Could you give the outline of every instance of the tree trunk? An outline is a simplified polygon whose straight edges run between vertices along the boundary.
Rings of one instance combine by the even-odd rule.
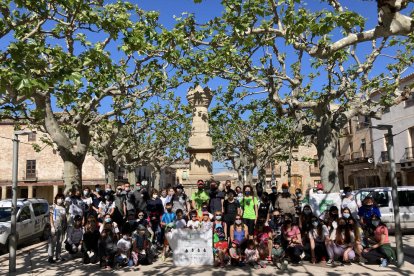
[[[245,168],[246,180],[246,184],[249,185],[253,185],[253,173],[254,167],[250,166],[249,166]]]
[[[137,177],[136,173],[135,168],[131,169],[127,169],[128,181],[131,185],[135,185],[137,181]]]
[[[111,160],[107,160],[105,163],[105,167],[106,179],[108,185],[109,183],[114,191],[115,189],[115,181],[117,177],[117,167],[115,161]]]
[[[65,189],[64,187],[64,195],[68,195],[73,187],[78,187],[76,188],[82,189],[82,167],[83,161],[79,163],[76,163],[72,161],[66,160],[64,160],[64,169],[63,176]]]
[[[258,181],[262,184],[265,189],[266,186],[266,171],[265,167],[260,166],[262,167],[258,167]]]
[[[152,187],[158,190],[163,187],[160,187],[161,174],[160,169],[153,167],[152,176]]]
[[[326,117],[322,119],[321,125],[318,130],[316,143],[318,158],[320,163],[320,167],[321,181],[324,186],[324,190],[327,192],[340,192],[339,184],[338,171],[337,149],[338,135],[338,131],[332,128],[330,119],[327,115]]]

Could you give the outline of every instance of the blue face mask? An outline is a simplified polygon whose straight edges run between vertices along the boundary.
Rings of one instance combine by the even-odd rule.
[[[349,213],[345,213],[344,212],[343,217],[347,219],[348,217],[349,219],[350,215]]]
[[[107,223],[111,223],[111,218],[105,218],[105,222]]]
[[[252,193],[249,191],[245,191],[245,195],[248,196]]]

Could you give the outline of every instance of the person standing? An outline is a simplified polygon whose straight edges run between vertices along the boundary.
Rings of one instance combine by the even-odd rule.
[[[253,239],[254,229],[258,214],[258,200],[255,196],[251,185],[245,185],[243,189],[244,196],[240,204],[241,205],[243,222],[248,226],[249,238],[249,239]]]
[[[276,186],[272,186],[271,189],[272,192],[269,195],[269,199],[271,203],[273,208],[275,208],[275,204],[278,196],[277,188]]]
[[[230,180],[226,180],[225,184],[225,188],[223,189],[223,193],[227,195],[230,191],[231,191],[235,192],[234,191],[231,187],[231,182]]]
[[[187,216],[189,209],[189,202],[188,197],[184,192],[184,188],[181,184],[176,187],[176,192],[172,195],[171,199],[172,207],[173,212],[177,212],[177,210],[181,209],[183,213],[184,216]]]
[[[134,197],[135,203],[134,203],[136,211],[142,211],[147,212],[147,201],[150,200],[149,194],[147,190],[146,190],[144,186],[143,188],[140,182],[137,182],[136,185],[134,192],[133,191]]]
[[[115,207],[114,211],[113,216],[114,221],[122,228],[123,223],[124,221],[127,217],[125,213],[125,196],[123,193],[123,189],[121,184],[118,184],[116,190],[114,198],[114,203]]]
[[[289,187],[287,183],[282,184],[282,193],[278,196],[275,204],[277,209],[281,209],[282,210],[284,214],[290,214],[295,217],[296,211],[295,207],[296,203],[296,197],[289,192]]]
[[[353,196],[352,189],[349,187],[345,187],[344,190],[344,196],[342,200],[341,209],[348,208],[350,209],[352,217],[357,220],[358,220],[358,207],[356,202]]]
[[[55,263],[55,260],[53,260],[53,256],[56,255],[56,260],[60,261],[64,260],[61,257],[62,245],[64,239],[67,226],[66,210],[64,206],[64,194],[56,194],[54,201],[53,209],[50,215],[51,234],[48,241],[48,263]]]
[[[210,184],[209,199],[209,211],[210,213],[214,213],[217,211],[223,212],[223,206],[225,194],[217,188],[219,187],[215,181],[212,181]]]
[[[198,180],[197,183],[198,191],[194,192],[191,197],[191,208],[197,210],[198,216],[200,217],[202,216],[202,212],[201,207],[202,209],[202,204],[209,201],[209,197],[208,193],[204,190],[204,181],[202,180]]]
[[[224,222],[226,222],[227,228],[227,233],[230,233],[230,226],[234,224],[237,216],[241,214],[241,211],[240,204],[235,198],[235,192],[234,190],[230,190],[227,194],[227,198],[224,202],[223,205],[224,213],[223,211],[224,218]]]
[[[69,225],[73,225],[74,219],[78,215],[82,218],[82,222],[84,220],[85,204],[81,197],[81,192],[78,186],[73,186],[71,196],[66,198],[65,201],[68,206],[69,220]]]
[[[125,216],[128,216],[129,214],[133,214],[135,218],[136,212],[137,211],[135,208],[135,196],[133,192],[131,190],[130,183],[125,183],[124,186],[124,190],[122,193],[122,194],[124,198],[124,212]]]

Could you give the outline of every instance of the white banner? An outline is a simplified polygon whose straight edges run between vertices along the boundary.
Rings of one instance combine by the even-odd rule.
[[[340,213],[341,207],[341,198],[340,193],[319,194],[315,193],[310,193],[308,198],[303,201],[302,202],[302,207],[308,203],[311,207],[315,216],[320,216],[324,211],[328,209],[332,206],[337,206]]]
[[[213,265],[214,262],[212,246],[212,231],[208,231],[204,232],[198,230],[186,229],[172,229],[172,231],[166,234],[167,239],[173,251],[173,262],[175,266],[184,266],[195,265],[199,266],[206,265]]]

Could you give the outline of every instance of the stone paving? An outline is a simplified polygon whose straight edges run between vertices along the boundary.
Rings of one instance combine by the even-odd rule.
[[[267,266],[266,268],[254,269],[247,267],[237,268],[230,266],[223,268],[217,268],[209,266],[197,267],[198,266],[176,267],[172,265],[171,258],[164,262],[159,261],[150,266],[142,266],[138,268],[126,268],[117,270],[107,271],[102,270],[95,264],[83,265],[81,259],[71,259],[65,254],[67,261],[61,263],[51,264],[47,263],[46,243],[40,243],[29,246],[18,251],[17,264],[17,272],[12,274],[8,274],[8,255],[0,256],[0,275],[37,275],[41,276],[52,275],[81,275],[85,276],[94,275],[158,275],[162,276],[173,275],[198,275],[225,276],[229,275],[244,276],[256,275],[260,276],[265,275],[327,275],[331,276],[350,275],[414,275],[414,235],[409,236],[404,236],[404,252],[406,253],[404,266],[400,269],[391,265],[386,268],[382,268],[377,265],[365,265],[353,264],[349,266],[341,266],[331,267],[318,264],[313,265],[305,261],[303,265],[299,266],[289,266],[288,271],[284,272],[273,266]]]

